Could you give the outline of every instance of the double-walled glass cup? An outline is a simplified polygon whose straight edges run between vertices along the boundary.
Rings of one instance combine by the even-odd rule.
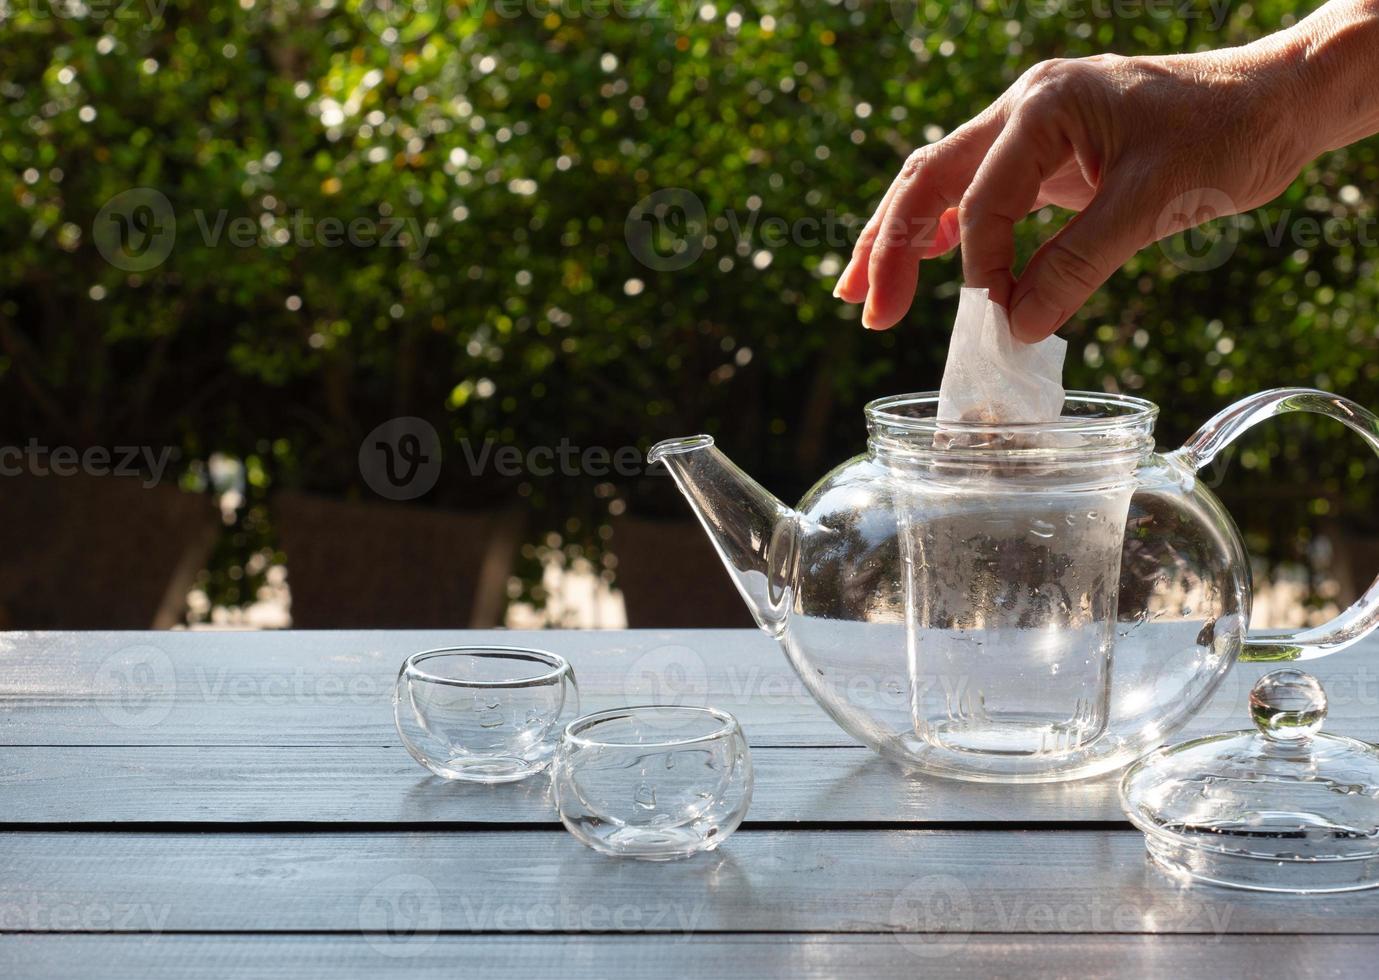
[[[670,860],[717,848],[741,823],[750,803],[754,777],[747,742],[737,721],[728,713],[712,708],[680,706],[637,706],[598,712],[573,721],[564,732],[552,778],[560,816],[567,829],[585,844],[605,854],[649,860]]]
[[[409,657],[400,670],[393,697],[396,727],[409,753],[424,767],[443,778],[483,783],[500,783],[522,779],[545,770],[552,761],[562,727],[579,713],[578,692],[573,670],[565,659],[553,653],[516,647],[469,646],[428,650]]]

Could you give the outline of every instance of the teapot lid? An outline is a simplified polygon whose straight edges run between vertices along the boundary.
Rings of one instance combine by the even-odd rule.
[[[1322,685],[1305,671],[1288,668],[1267,673],[1253,686],[1248,703],[1256,729],[1209,736],[1154,751],[1132,765],[1120,783],[1120,801],[1130,821],[1145,834],[1149,853],[1162,868],[1181,878],[1245,889],[1297,893],[1340,892],[1379,886],[1379,748],[1356,739],[1320,733],[1328,706]]]

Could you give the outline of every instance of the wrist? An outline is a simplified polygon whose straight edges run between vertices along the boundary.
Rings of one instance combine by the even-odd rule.
[[[1305,133],[1311,148],[1310,156],[1342,147],[1379,131],[1379,89],[1374,81],[1379,77],[1379,0],[1333,0],[1293,27],[1251,45],[1284,83],[1284,101],[1277,110],[1279,116],[1296,120],[1295,127]]]
[[[1324,150],[1319,137],[1317,93],[1312,91],[1300,59],[1278,42],[1277,35],[1255,44],[1182,56],[1188,63],[1188,77],[1210,85],[1215,97],[1206,104],[1214,110],[1215,133],[1230,140],[1231,151],[1252,154],[1254,179],[1237,188],[1253,204],[1272,198],[1297,176],[1304,166]]]

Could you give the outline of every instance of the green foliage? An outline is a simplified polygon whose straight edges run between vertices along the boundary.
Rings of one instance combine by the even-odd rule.
[[[962,123],[1042,58],[1183,51],[1243,42],[1274,30],[1296,13],[1293,3],[1135,5],[980,2],[955,5],[860,0],[694,4],[625,0],[493,0],[444,6],[352,0],[207,3],[138,1],[72,18],[61,4],[0,6],[5,65],[0,92],[0,388],[8,438],[179,445],[189,472],[214,451],[251,461],[250,505],[284,483],[346,495],[366,493],[355,462],[363,434],[393,415],[423,415],[442,432],[447,463],[433,501],[476,506],[521,493],[543,517],[536,530],[591,544],[611,499],[652,510],[660,482],[474,473],[468,459],[483,443],[620,447],[705,429],[784,494],[798,491],[862,443],[860,406],[872,396],[937,386],[961,271],[954,258],[925,264],[913,313],[897,330],[871,336],[829,292],[862,223],[909,151]],[[1316,383],[1378,406],[1374,199],[1377,143],[1372,140],[1317,161],[1277,203],[1243,220],[1232,260],[1215,271],[1185,272],[1152,246],[1115,277],[1070,324],[1069,386],[1135,392],[1163,405],[1162,440],[1180,440],[1216,408],[1266,386]],[[1234,502],[1276,556],[1295,551],[1317,511],[1368,504],[1344,492],[1373,471],[1352,437],[1277,427],[1250,442],[1241,483],[1268,480],[1279,495],[1237,494]],[[702,255],[682,270],[650,270],[629,249],[623,227],[635,202],[664,188],[686,188],[702,202],[712,230]],[[159,190],[175,210],[176,243],[162,265],[132,274],[105,261],[93,240],[94,223],[109,200],[137,186]],[[1351,232],[1309,249],[1268,234],[1282,217],[1337,220]],[[400,232],[394,244],[326,244],[326,219]],[[260,513],[237,528],[231,563],[271,540]],[[1024,255],[1063,219],[1047,213],[1020,229]],[[228,231],[237,218],[259,230],[237,246]],[[217,579],[218,599],[233,599],[242,579]]]

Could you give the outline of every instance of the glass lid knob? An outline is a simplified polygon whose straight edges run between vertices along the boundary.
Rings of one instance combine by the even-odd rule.
[[[1294,668],[1284,668],[1267,673],[1255,683],[1248,698],[1252,718],[1259,731],[1267,738],[1275,741],[1294,742],[1310,738],[1322,728],[1327,712],[1327,697],[1321,684],[1310,673]]]

